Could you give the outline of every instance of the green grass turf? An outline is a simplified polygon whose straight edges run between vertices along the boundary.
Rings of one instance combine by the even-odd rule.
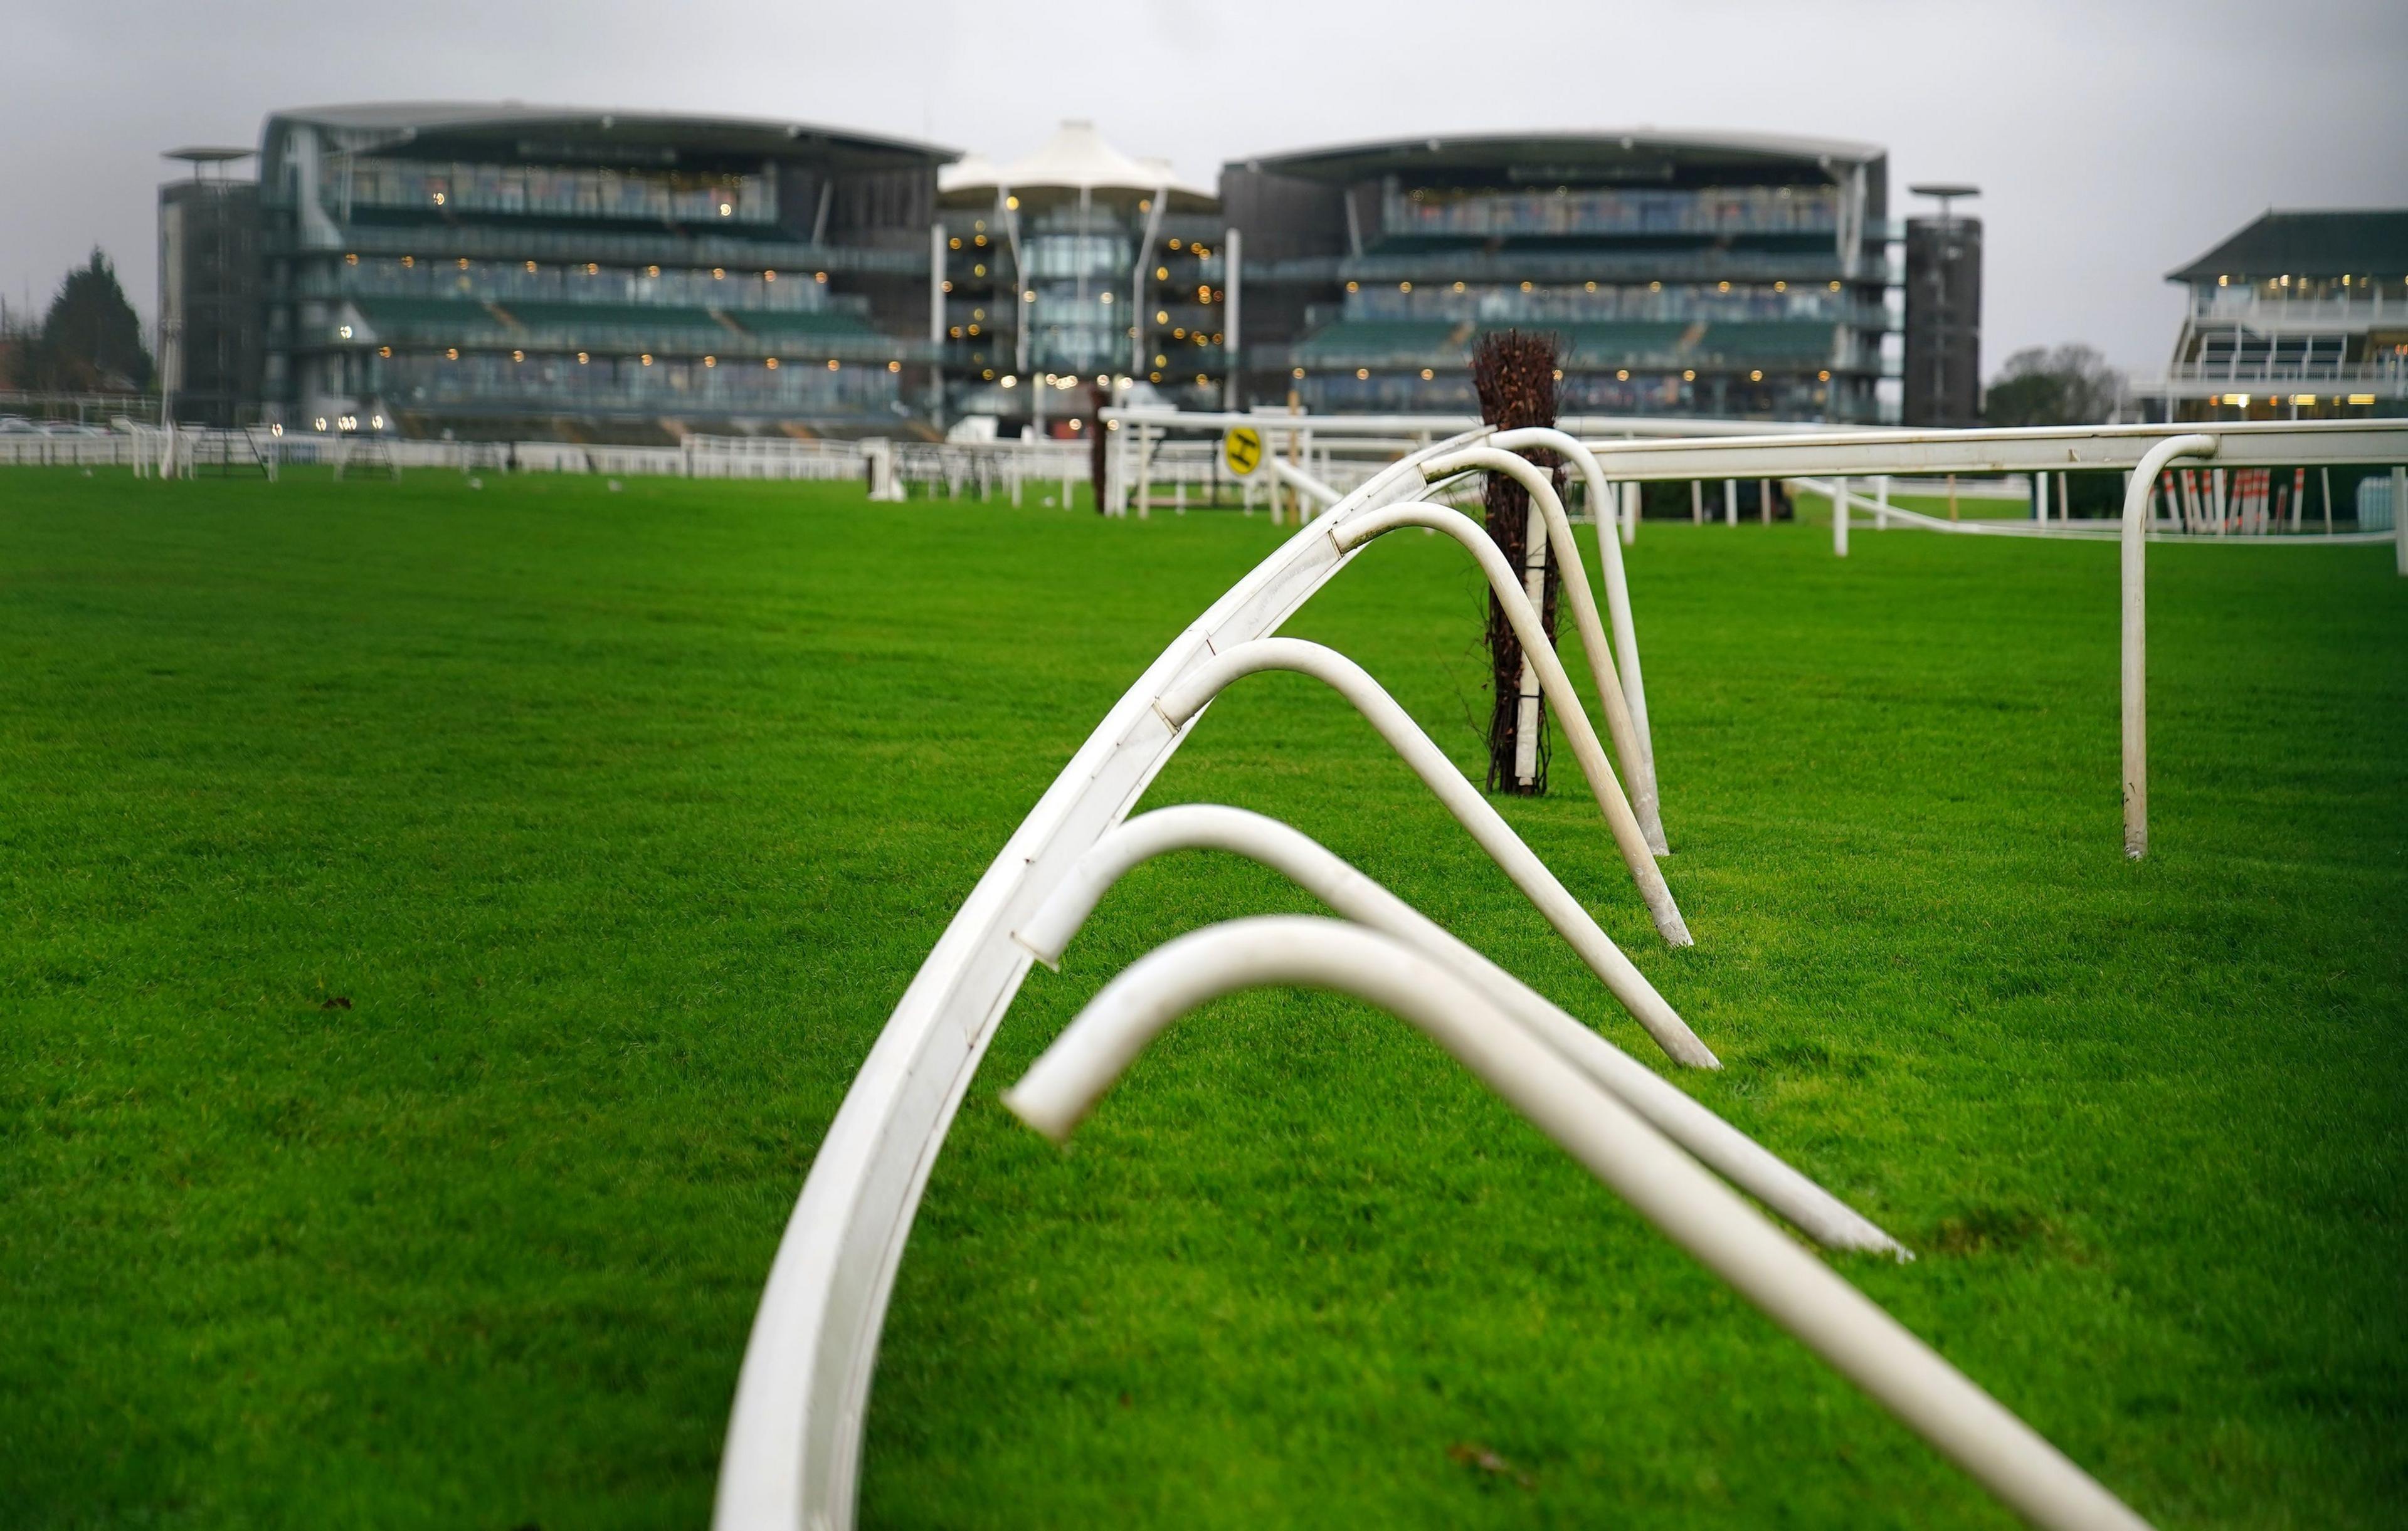
[[[168,484],[12,470],[0,497],[0,1521],[11,1526],[642,1527],[701,1524],[746,1329],[791,1201],[855,1066],[961,896],[1086,731],[1162,644],[1273,544],[1258,516],[1111,522],[1032,508],[864,505],[855,488],[410,477],[400,484]],[[1846,1276],[2165,1526],[2384,1525],[2408,1498],[2403,1107],[2408,1097],[2408,594],[2384,550],[2153,549],[2154,857],[2118,855],[2114,548],[1862,533],[1842,565],[1819,527],[1646,525],[1632,559],[1679,895],[1700,944],[1656,944],[1563,752],[1554,796],[1503,808],[1730,1066],[1681,1082],[1917,1248],[1911,1266],[1842,1259]],[[1403,1025],[1337,998],[1273,992],[1218,1003],[1154,1045],[1066,1153],[1011,1123],[994,1096],[1111,972],[1179,928],[1305,902],[1255,867],[1197,853],[1140,868],[1014,1007],[938,1166],[895,1294],[868,1430],[868,1525],[2000,1526],[1983,1495],[1696,1267]],[[1254,806],[1294,821],[1643,1055],[1646,1041],[1355,716],[1299,677],[1257,676],[1226,695],[1149,797]],[[1478,586],[1451,544],[1405,533],[1374,547],[1292,624],[1360,658],[1455,755],[1476,761]]]

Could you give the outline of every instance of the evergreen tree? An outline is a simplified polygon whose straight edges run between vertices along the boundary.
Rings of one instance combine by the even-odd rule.
[[[95,247],[87,265],[68,271],[19,370],[28,387],[52,392],[99,392],[139,391],[150,384],[155,365],[142,340],[141,324],[106,255]]]

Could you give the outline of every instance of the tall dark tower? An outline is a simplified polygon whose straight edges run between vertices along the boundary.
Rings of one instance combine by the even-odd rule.
[[[1909,218],[1906,226],[1902,422],[1908,426],[1967,427],[1980,422],[1980,330],[1983,228],[1979,221],[1954,216],[1952,201],[1979,194],[1971,185],[1926,184],[1910,187],[1911,192],[1939,200],[1939,216]]]

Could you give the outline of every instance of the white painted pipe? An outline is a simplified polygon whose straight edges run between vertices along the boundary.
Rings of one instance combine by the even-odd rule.
[[[1595,601],[1588,592],[1584,567],[1567,516],[1550,516],[1547,528],[1567,584],[1579,586],[1571,594],[1576,625],[1612,731],[1615,714],[1604,696],[1617,674],[1627,710],[1631,744],[1615,731],[1615,749],[1629,775],[1633,808],[1650,846],[1658,856],[1670,853],[1660,817],[1660,799],[1638,642],[1621,542],[1606,534],[1614,494],[1593,451],[1576,438],[1555,428],[1527,428],[1496,434],[1484,445],[1509,453],[1530,448],[1555,451],[1569,459],[1582,473],[1598,527],[1600,570],[1612,641],[1612,665],[1599,665]]]
[[[1085,853],[1013,939],[1052,968],[1106,892],[1131,868],[1155,856],[1181,850],[1217,849],[1246,857],[1284,875],[1345,918],[1392,936],[1438,961],[1475,986],[1516,1022],[1692,1154],[1827,1247],[1885,1253],[1904,1262],[1913,1256],[1877,1226],[1727,1122],[1303,833],[1281,822],[1242,809],[1219,805],[1184,805],[1146,812],[1110,832]]]
[[[1239,644],[1188,671],[1157,700],[1154,707],[1176,731],[1223,689],[1243,676],[1269,669],[1291,670],[1324,681],[1355,707],[1594,971],[1676,1061],[1694,1066],[1717,1069],[1720,1062],[1666,1004],[1590,915],[1399,705],[1360,666],[1329,648],[1301,640],[1271,637]]]
[[[1843,477],[1832,479],[1831,498],[1833,537],[1833,550],[1836,557],[1844,558],[1848,556],[1849,515],[1848,480]]]
[[[1298,525],[1312,518],[1301,513],[1300,507],[1304,498],[1311,498],[1317,509],[1325,509],[1336,506],[1343,496],[1332,487],[1268,451],[1265,455],[1265,463],[1280,481],[1288,485],[1297,494],[1299,506]]]
[[[2145,558],[2148,486],[2168,464],[2180,457],[2212,457],[2219,448],[2216,436],[2193,433],[2166,438],[2153,445],[2140,459],[2126,493],[2121,525],[2121,706],[2123,794],[2126,856],[2136,860],[2144,857],[2147,848],[2147,810]]]
[[[1062,1142],[1147,1043],[1181,1016],[1232,992],[1271,984],[1334,989],[1386,1009],[1420,1028],[1664,1234],[2028,1521],[2049,1531],[2139,1531],[2147,1524],[2004,1407],[1612,1096],[1603,1094],[1456,973],[1391,937],[1334,921],[1287,915],[1238,921],[1188,934],[1147,954],[1106,986],[1002,1098],[1009,1109],[1048,1138]]]
[[[1540,684],[1556,710],[1582,772],[1660,933],[1671,945],[1692,945],[1684,923],[1604,751],[1557,655],[1545,641],[1534,605],[1512,585],[1512,571],[1487,533],[1463,514],[1444,506],[1416,502],[1384,507],[1353,518],[1330,534],[1340,552],[1350,551],[1381,535],[1402,526],[1424,526],[1449,534],[1478,560],[1537,674]],[[1606,699],[1610,717],[1621,693],[1609,683]]]

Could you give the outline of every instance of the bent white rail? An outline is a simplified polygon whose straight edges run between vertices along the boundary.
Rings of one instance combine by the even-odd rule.
[[[1565,509],[1546,472],[1512,452],[1480,445],[1423,465],[1426,477],[1435,479],[1471,469],[1503,473],[1518,481],[1529,495],[1533,516],[1555,554],[1566,593],[1614,744],[1615,754],[1631,779],[1634,794],[1644,777],[1643,751],[1612,651],[1609,645]],[[1632,812],[1651,855],[1667,852],[1659,822],[1650,830],[1653,804],[1643,812],[1634,803]],[[1535,655],[1525,639],[1526,663],[1542,666],[1547,662]],[[1537,646],[1557,662],[1552,645],[1543,641]],[[1541,596],[1526,596],[1533,606],[1534,632],[1537,602]]]
[[[2121,606],[2121,725],[2125,853],[2128,859],[2142,859],[2147,851],[2145,537],[2150,494],[2158,474],[2178,458],[2215,456],[2220,447],[2215,436],[2195,434],[2169,437],[2151,447],[2142,457],[2127,489],[2123,512],[2120,561]]]
[[[1003,1097],[1007,1106],[1034,1128],[1061,1142],[1147,1043],[1179,1017],[1237,989],[1299,984],[1351,994],[1407,1020],[1431,1037],[1666,1235],[2014,1510],[2048,1531],[2137,1531],[2147,1524],[2104,1487],[1881,1309],[1521,1027],[1453,970],[1390,937],[1326,919],[1289,916],[1238,921],[1188,934],[1144,956],[1104,988]]]
[[[1655,990],[1564,885],[1402,708],[1360,666],[1333,650],[1303,640],[1271,637],[1237,646],[1185,675],[1156,705],[1169,725],[1182,728],[1226,686],[1245,676],[1273,669],[1293,671],[1323,681],[1355,707],[1600,979],[1673,1059],[1690,1066],[1717,1069],[1721,1064]]]
[[[1586,487],[1590,518],[1598,529],[1601,582],[1605,590],[1615,663],[1636,741],[1637,760],[1625,762],[1630,773],[1633,803],[1642,828],[1658,854],[1670,853],[1660,818],[1660,796],[1639,650],[1623,550],[1625,538],[1614,535],[1615,494],[1594,453],[1576,437],[1560,429],[1535,427],[1500,432],[1490,437],[1487,446],[1507,451],[1535,448],[1557,451],[1580,468]],[[1569,579],[1576,572],[1585,592],[1585,573],[1567,523],[1557,553]],[[1575,596],[1575,620],[1595,622],[1594,602],[1584,594]],[[1590,642],[1587,625],[1581,628],[1584,647]],[[1588,617],[1580,617],[1583,605],[1589,607]]]
[[[1511,567],[1485,531],[1457,510],[1426,501],[1390,505],[1354,519],[1330,532],[1333,541],[1350,551],[1392,530],[1413,525],[1444,532],[1465,548],[1480,565],[1524,649],[1526,665],[1535,673],[1543,694],[1555,710],[1591,792],[1657,928],[1670,945],[1693,945],[1679,909],[1557,654],[1546,641],[1534,607],[1512,579]],[[1608,693],[1611,701],[1619,701],[1618,689]]]
[[[995,1029],[1029,968],[1029,955],[1009,937],[1081,854],[1127,812],[1184,737],[1153,705],[1182,674],[1229,648],[1272,632],[1352,558],[1324,531],[1422,487],[1415,453],[1381,471],[1314,524],[1299,529],[1173,640],[1105,716],[989,865],[904,993],[829,1125],[783,1235],[763,1295],[737,1386],[716,1496],[714,1524],[724,1531],[844,1531],[853,1524],[863,1427],[877,1344],[897,1264],[935,1157]],[[1428,449],[1446,451],[1473,438],[1462,436]]]
[[[1769,1206],[1826,1247],[1886,1253],[1902,1261],[1913,1256],[1885,1232],[1796,1169],[1325,847],[1290,825],[1247,810],[1219,805],[1186,805],[1156,809],[1129,820],[1096,844],[1015,937],[1040,962],[1052,967],[1106,892],[1133,867],[1158,855],[1182,850],[1213,849],[1242,855],[1281,873],[1349,920],[1390,935],[1430,955],[1479,988],[1506,1013],[1697,1158]]]

